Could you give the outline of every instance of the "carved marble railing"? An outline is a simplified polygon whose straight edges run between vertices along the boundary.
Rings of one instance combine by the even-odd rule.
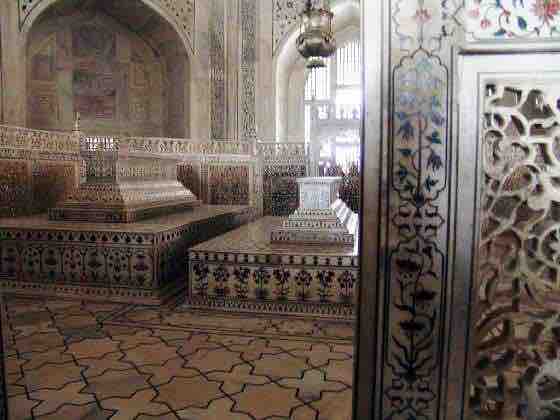
[[[162,138],[134,137],[119,139],[119,142],[126,142],[129,146],[131,151],[142,151],[154,153],[190,154],[211,155],[252,155],[253,146],[251,142],[225,141],[219,141],[209,140],[201,142],[184,139]]]
[[[77,160],[79,157],[79,135],[74,133],[47,131],[36,130],[18,127],[0,125],[0,158],[17,159],[70,160]]]
[[[79,140],[79,133],[70,133],[34,130],[18,127],[0,125],[0,216],[13,216],[43,212],[65,197],[79,185],[79,163],[80,159]]]
[[[240,141],[227,141],[219,140],[195,141],[187,139],[164,138],[148,137],[127,137],[123,138],[116,136],[87,136],[83,135],[80,142],[82,148],[86,148],[89,151],[112,151],[122,149],[124,144],[126,149],[131,152],[139,152],[161,154],[188,155],[240,155],[245,156],[253,154],[253,146],[252,142]]]
[[[361,122],[361,107],[350,104],[321,104],[316,106],[314,111],[312,108],[312,115],[315,115],[315,118],[319,120],[354,121]]]
[[[307,155],[307,145],[303,142],[256,142],[256,154],[268,160],[282,157],[299,158],[297,157],[305,158]]]
[[[13,150],[22,151],[34,151],[46,154],[67,154],[77,157],[80,152],[80,148],[90,151],[116,151],[124,142],[130,152],[164,153],[162,154],[230,155],[255,156],[268,160],[284,158],[296,159],[305,159],[308,153],[307,146],[304,142],[247,141],[209,140],[204,141],[185,139],[146,137],[130,137],[87,135],[81,132],[62,132],[38,130],[19,127],[0,125],[0,157],[9,157],[13,154]]]
[[[266,214],[288,214],[297,207],[297,186],[294,180],[307,174],[307,148],[304,142],[260,142],[253,140],[230,141],[220,140],[195,141],[188,139],[131,137],[89,135],[78,131],[70,132],[52,132],[0,125],[0,211],[0,215],[13,215],[43,212],[72,196],[81,182],[86,182],[90,176],[98,174],[99,167],[95,165],[96,160],[103,159],[113,160],[127,153],[169,157],[181,162],[178,167],[180,181],[207,202],[215,204],[251,204],[258,208],[265,208]],[[89,156],[92,164],[88,165],[84,156]]]

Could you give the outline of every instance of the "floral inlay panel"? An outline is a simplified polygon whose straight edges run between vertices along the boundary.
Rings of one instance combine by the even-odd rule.
[[[265,217],[222,236],[200,244],[190,249],[189,256],[189,303],[201,307],[211,307],[264,312],[292,312],[340,317],[349,317],[353,314],[359,280],[357,252],[327,246],[314,250],[304,246],[298,246],[287,248],[270,244],[267,230],[272,226],[278,226],[282,219],[278,217]]]
[[[451,126],[450,93],[453,57],[451,47],[462,32],[463,1],[455,0],[442,2],[434,0],[420,0],[411,3],[403,0],[392,0],[391,5],[391,89],[392,122],[388,143],[390,148],[389,179],[390,184],[387,206],[388,221],[387,244],[389,248],[385,283],[386,295],[384,302],[386,322],[382,337],[386,346],[383,358],[382,404],[380,418],[387,420],[399,420],[443,418],[440,411],[446,381],[445,358],[445,327],[451,307],[446,295],[448,231],[449,225],[448,205],[450,160],[450,130]]]
[[[467,27],[471,40],[492,40],[501,39],[520,40],[543,39],[560,36],[560,0],[500,0],[494,1],[468,0],[466,6],[465,15]]]

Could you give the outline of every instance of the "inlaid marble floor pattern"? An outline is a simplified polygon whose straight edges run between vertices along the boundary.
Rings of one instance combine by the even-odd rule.
[[[125,420],[129,419],[248,420],[252,419],[339,420],[350,419],[352,394],[353,323],[342,321],[308,320],[292,317],[221,314],[166,307],[156,308],[10,296],[2,297],[2,331],[10,419],[65,420]]]

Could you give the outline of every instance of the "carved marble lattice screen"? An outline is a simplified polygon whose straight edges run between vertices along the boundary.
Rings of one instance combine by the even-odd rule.
[[[474,176],[458,177],[458,210],[462,212],[462,200],[469,200],[470,183],[476,184],[474,218],[475,224],[471,227],[474,246],[472,265],[470,385],[469,391],[470,419],[512,419],[550,420],[560,418],[560,72],[559,65],[552,71],[540,73],[511,73],[517,63],[503,72],[480,73],[478,104],[461,111],[472,115],[461,117],[462,124],[473,126],[474,113],[478,113],[478,126],[472,151],[475,155],[472,164],[460,164],[462,168],[472,165]],[[469,242],[457,243],[457,260],[463,260],[468,253]],[[471,147],[468,137],[460,139],[460,154]],[[536,57],[533,62],[546,62],[546,58]],[[471,219],[467,213],[460,216],[464,220]],[[467,232],[468,227],[460,227],[458,232]],[[495,70],[489,62],[484,68]],[[459,156],[460,160],[468,158],[468,154]],[[466,193],[462,199],[462,187]]]

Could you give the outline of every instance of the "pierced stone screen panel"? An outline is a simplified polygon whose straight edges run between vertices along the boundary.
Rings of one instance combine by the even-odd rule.
[[[560,418],[560,304],[560,79],[541,83],[532,79],[519,79],[518,81],[486,83],[479,133],[480,199],[477,218],[479,235],[473,295],[476,304],[472,334],[475,340],[470,396],[472,418],[509,420],[519,418],[537,420]]]

